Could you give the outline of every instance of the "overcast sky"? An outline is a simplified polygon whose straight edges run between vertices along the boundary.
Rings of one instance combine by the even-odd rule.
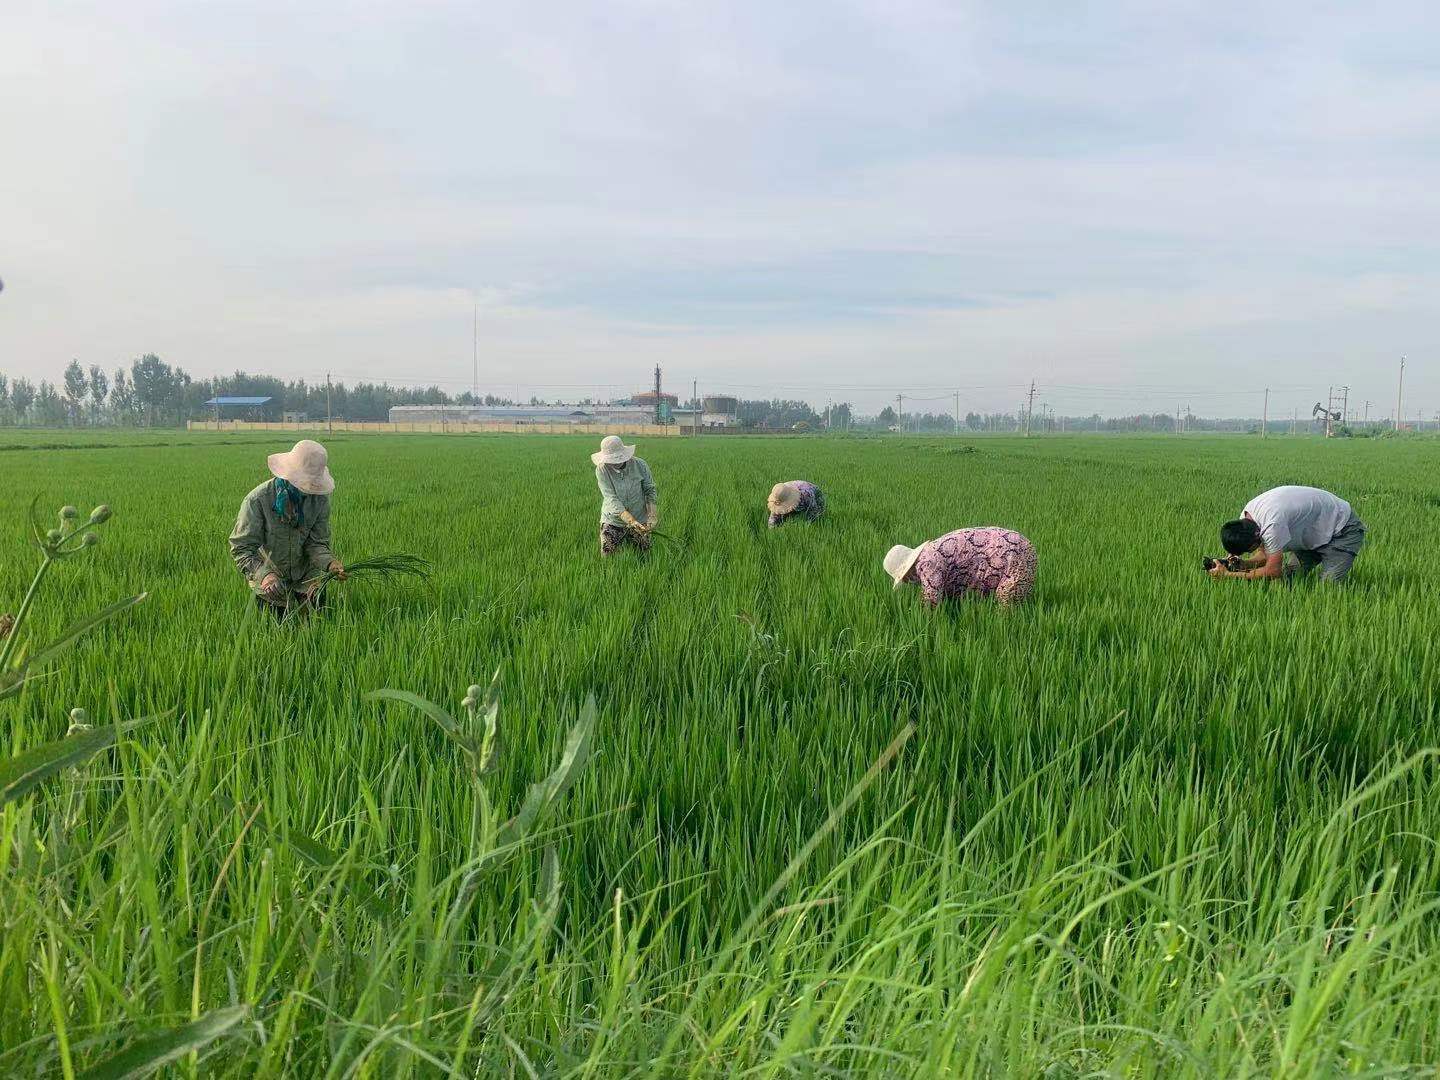
[[[1385,416],[1394,411],[1397,359],[1406,354],[1406,415],[1440,405],[1440,3],[939,3],[881,0],[760,2],[172,3],[132,0],[92,5],[8,0],[0,35],[0,372],[55,380],[71,357],[111,368],[149,350],[197,375],[246,369],[279,375],[471,385],[473,309],[478,304],[481,391],[574,397],[639,389],[661,362],[669,389],[858,400],[864,406],[962,391],[962,408],[1014,408],[1031,377],[1059,412],[1170,410],[1255,415],[1270,384],[1273,415],[1311,406],[1336,381]]]

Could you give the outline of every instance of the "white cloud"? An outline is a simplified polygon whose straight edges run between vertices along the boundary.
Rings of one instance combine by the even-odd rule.
[[[0,144],[6,147],[0,216],[0,371],[53,379],[70,356],[108,365],[151,349],[197,373],[234,370],[469,381],[471,298],[483,300],[485,378],[498,388],[637,383],[651,364],[739,389],[867,387],[883,375],[918,387],[995,385],[997,406],[1033,375],[1059,385],[1194,385],[1199,374],[1228,386],[1372,379],[1385,397],[1391,357],[1408,352],[1416,401],[1440,394],[1425,357],[1436,354],[1440,73],[1419,43],[1435,39],[1431,5],[1391,4],[1365,11],[1283,3],[1256,10],[1120,2],[1046,11],[933,2],[702,6],[633,0],[603,5],[332,5],[174,4],[21,6],[0,38]]]

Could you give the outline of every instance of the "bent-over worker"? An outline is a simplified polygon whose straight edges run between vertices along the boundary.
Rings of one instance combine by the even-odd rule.
[[[602,440],[600,450],[590,456],[596,467],[596,480],[602,499],[600,529],[601,555],[610,556],[629,543],[644,553],[650,549],[652,542],[651,532],[658,521],[658,492],[649,467],[643,459],[635,456],[635,446],[624,444],[620,436],[610,435]]]
[[[323,445],[311,440],[300,440],[290,452],[269,455],[267,462],[273,477],[252,490],[243,500],[229,544],[232,559],[254,592],[258,606],[283,614],[293,605],[317,605],[320,600],[319,583],[325,574],[332,571],[343,580],[344,567],[331,551],[330,496],[335,487]]]
[[[900,545],[891,548],[884,560],[884,569],[892,577],[896,590],[904,583],[919,583],[926,602],[933,607],[942,601],[973,593],[993,595],[1001,604],[1017,603],[1032,596],[1037,570],[1037,555],[1030,541],[1018,532],[1000,527],[980,527],[955,530],[913,549]]]
[[[1222,545],[1229,554],[1241,557],[1243,569],[1231,570],[1218,561],[1209,571],[1213,578],[1239,577],[1253,580],[1279,578],[1284,574],[1284,552],[1294,552],[1302,575],[1319,567],[1322,580],[1342,581],[1348,574],[1366,539],[1366,528],[1349,503],[1330,492],[1309,486],[1287,485],[1265,491],[1246,504],[1240,518],[1224,523],[1220,531]]]
[[[774,529],[790,518],[800,517],[813,522],[825,513],[825,501],[821,490],[809,481],[795,480],[774,485],[767,499],[767,506],[769,511],[768,526]]]

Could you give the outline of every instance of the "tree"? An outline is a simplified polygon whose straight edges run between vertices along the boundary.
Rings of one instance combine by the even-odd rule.
[[[89,374],[89,389],[92,402],[92,415],[94,423],[99,423],[107,396],[109,387],[108,377],[99,365],[92,365]]]
[[[850,429],[852,421],[852,407],[847,401],[832,405],[829,411],[829,429],[842,431]]]
[[[113,419],[116,424],[128,424],[134,419],[135,399],[124,368],[117,368],[113,377],[110,396],[110,406]]]
[[[175,371],[154,354],[146,354],[132,364],[131,373],[131,384],[136,406],[143,413],[146,426],[154,426],[157,420],[170,412],[176,389]]]
[[[888,405],[877,415],[877,423],[883,430],[891,430],[898,426],[898,418],[894,409]]]
[[[772,400],[743,400],[738,403],[738,418],[745,427],[761,427],[773,430],[791,429],[796,422],[804,421],[815,427],[821,422],[821,418],[806,401],[776,399]]]
[[[73,359],[64,371],[63,379],[65,407],[72,425],[79,423],[81,412],[88,390],[84,371],[78,361]]]
[[[17,378],[11,388],[11,402],[15,410],[17,422],[22,423],[26,420],[29,411],[35,400],[36,392],[34,385],[26,378]]]
[[[0,423],[4,423],[9,417],[9,384],[8,377],[0,372]]]
[[[35,398],[34,408],[37,418],[42,426],[50,427],[59,426],[65,422],[67,411],[65,403],[56,387],[48,381],[42,381]]]

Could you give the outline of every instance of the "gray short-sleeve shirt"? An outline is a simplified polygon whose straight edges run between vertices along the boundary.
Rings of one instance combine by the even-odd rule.
[[[1286,551],[1313,551],[1325,546],[1347,525],[1354,513],[1349,503],[1328,491],[1308,486],[1288,485],[1271,489],[1255,497],[1244,508],[1244,513],[1259,525],[1265,551],[1271,555]]]

